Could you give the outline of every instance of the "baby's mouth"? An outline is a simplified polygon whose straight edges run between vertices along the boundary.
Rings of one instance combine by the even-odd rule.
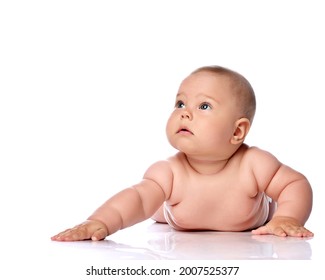
[[[190,134],[194,135],[188,128],[184,127],[180,128],[177,132],[177,134],[181,133],[182,134]]]

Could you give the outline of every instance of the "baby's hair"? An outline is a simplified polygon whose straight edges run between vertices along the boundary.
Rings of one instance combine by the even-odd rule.
[[[224,67],[218,66],[205,66],[197,69],[190,74],[193,74],[205,71],[228,77],[231,83],[231,86],[234,91],[237,100],[239,105],[242,109],[242,113],[245,118],[249,119],[252,124],[252,120],[253,121],[256,109],[256,102],[254,90],[249,82],[245,77],[238,73],[234,71]]]

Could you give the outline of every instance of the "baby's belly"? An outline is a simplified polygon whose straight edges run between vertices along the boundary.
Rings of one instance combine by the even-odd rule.
[[[206,205],[202,204],[197,206],[184,203],[180,203],[175,206],[171,206],[165,203],[164,208],[164,215],[167,223],[176,230],[207,230],[230,231],[242,231],[252,229],[263,225],[267,220],[269,212],[269,200],[263,193],[259,197],[236,203],[226,203],[218,205]]]

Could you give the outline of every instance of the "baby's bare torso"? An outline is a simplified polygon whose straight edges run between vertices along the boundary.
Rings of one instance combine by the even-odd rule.
[[[239,231],[251,229],[260,226],[266,222],[269,212],[269,202],[264,193],[259,193],[253,173],[245,164],[245,158],[244,157],[246,150],[245,146],[231,158],[223,169],[216,174],[208,175],[201,175],[192,168],[184,154],[180,153],[168,159],[173,173],[173,187],[170,197],[160,211],[164,210],[164,218],[171,226],[177,229],[187,229],[233,231]]]

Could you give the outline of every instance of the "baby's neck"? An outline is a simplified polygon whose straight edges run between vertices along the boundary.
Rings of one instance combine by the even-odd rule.
[[[185,156],[190,167],[198,173],[204,175],[211,175],[216,174],[223,170],[226,166],[229,160],[229,158],[220,160],[208,160],[200,159],[186,155]]]

